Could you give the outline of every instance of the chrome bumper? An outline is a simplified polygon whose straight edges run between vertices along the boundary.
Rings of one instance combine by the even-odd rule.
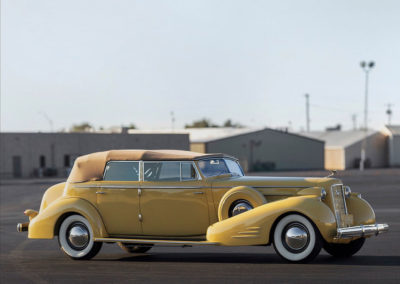
[[[20,232],[28,231],[29,222],[25,222],[27,223],[18,223],[17,226],[17,231]]]
[[[350,227],[342,228],[338,228],[337,231],[337,238],[340,239],[355,237],[366,237],[380,234],[384,232],[387,232],[389,228],[389,224],[375,224],[373,225],[365,225]]]

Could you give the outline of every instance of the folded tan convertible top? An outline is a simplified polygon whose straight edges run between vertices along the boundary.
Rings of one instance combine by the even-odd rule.
[[[112,160],[121,161],[163,161],[173,161],[196,160],[211,157],[230,157],[223,154],[206,154],[188,151],[176,150],[111,150],[107,151],[94,153],[82,156],[76,159],[73,167],[67,181],[72,183],[89,181],[92,180],[102,180],[104,169],[107,162]]]

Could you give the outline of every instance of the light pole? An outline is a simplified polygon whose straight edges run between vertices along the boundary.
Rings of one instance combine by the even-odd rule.
[[[172,111],[170,112],[171,120],[171,128],[172,132],[174,132],[175,120],[174,112]]]
[[[359,64],[365,73],[365,94],[364,115],[364,127],[365,135],[362,143],[361,152],[360,167],[360,171],[363,171],[365,167],[366,155],[367,138],[368,134],[368,89],[369,73],[375,65],[376,64],[372,61],[368,62],[363,61]]]
[[[309,102],[309,96],[310,98],[309,94],[305,94],[306,102],[306,131],[309,132],[310,132],[310,119]]]
[[[393,105],[389,103],[388,105],[387,103],[387,108],[388,108],[386,112],[386,113],[388,116],[388,125],[391,125],[392,112],[391,108]]]

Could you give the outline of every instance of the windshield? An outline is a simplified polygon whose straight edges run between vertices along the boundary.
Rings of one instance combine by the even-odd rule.
[[[218,175],[230,174],[233,176],[242,176],[244,175],[242,170],[238,162],[230,159],[216,158],[218,159],[200,160],[198,163],[200,169],[202,173],[205,177],[220,176]]]

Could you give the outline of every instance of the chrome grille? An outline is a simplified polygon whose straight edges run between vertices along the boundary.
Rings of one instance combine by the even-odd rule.
[[[336,185],[332,185],[332,198],[333,208],[335,212],[335,215],[338,227],[342,228],[348,226],[348,221],[349,223],[347,216],[348,215],[345,197],[344,192],[344,188],[342,184],[334,184]]]

